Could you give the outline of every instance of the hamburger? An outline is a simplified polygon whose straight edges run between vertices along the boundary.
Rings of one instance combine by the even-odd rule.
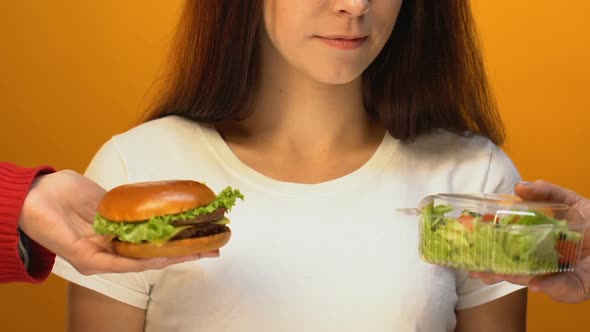
[[[166,181],[141,182],[118,186],[107,192],[99,204],[93,227],[96,233],[109,237],[114,251],[123,256],[134,258],[173,257],[192,255],[213,251],[225,245],[231,237],[231,231],[228,226],[229,220],[225,215],[234,205],[238,198],[243,200],[244,196],[237,190],[228,187],[216,195],[205,183],[189,180],[170,180]]]

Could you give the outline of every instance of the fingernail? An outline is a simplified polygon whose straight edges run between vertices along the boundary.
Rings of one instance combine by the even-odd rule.
[[[519,185],[528,186],[529,186],[533,183],[529,181],[520,181],[516,183]]]

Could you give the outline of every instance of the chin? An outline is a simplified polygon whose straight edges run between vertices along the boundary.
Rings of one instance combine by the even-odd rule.
[[[361,77],[363,71],[358,69],[346,68],[338,68],[331,70],[327,70],[324,68],[323,70],[321,69],[314,72],[311,76],[313,79],[324,84],[337,85],[347,84],[352,82]]]

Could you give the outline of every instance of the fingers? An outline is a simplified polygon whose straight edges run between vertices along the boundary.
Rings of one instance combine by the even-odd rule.
[[[72,263],[81,274],[88,275],[103,273],[117,273],[138,272],[150,270],[158,270],[173,265],[205,258],[217,258],[220,254],[218,249],[214,251],[191,256],[163,258],[137,259],[128,258],[105,252],[96,253],[92,258],[81,264],[76,264]]]
[[[476,272],[471,272],[469,277],[482,280],[485,283],[489,285],[504,281],[514,284],[526,286],[531,290],[537,292],[542,292],[546,294],[556,301],[568,303],[579,303],[584,301],[587,296],[583,281],[579,275],[571,272],[532,277],[528,276],[518,276],[500,275]]]
[[[472,272],[469,274],[471,278],[483,280],[482,281],[487,284],[493,284],[504,281],[514,284],[520,285],[527,286],[533,278],[532,276],[522,276],[504,275],[488,273],[478,272]]]
[[[578,275],[574,273],[561,273],[553,275],[535,277],[532,281],[529,286],[531,290],[543,292],[549,296],[554,300],[561,302],[572,303],[581,303],[586,297],[586,292],[584,288],[584,283]]]
[[[543,180],[538,180],[534,182],[522,182],[516,185],[515,190],[518,196],[525,200],[540,201],[547,201],[565,204],[569,206],[572,206],[580,200],[580,196],[573,191],[561,187]]]

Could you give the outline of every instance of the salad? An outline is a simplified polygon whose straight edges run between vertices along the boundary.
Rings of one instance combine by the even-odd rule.
[[[572,270],[579,256],[582,234],[570,229],[566,220],[557,220],[538,211],[506,211],[502,214],[483,214],[466,209],[457,215],[457,211],[452,205],[444,204],[435,205],[433,200],[421,209],[421,237],[420,252],[423,259],[429,262],[474,271],[482,271],[503,274],[524,275],[548,273]]]

